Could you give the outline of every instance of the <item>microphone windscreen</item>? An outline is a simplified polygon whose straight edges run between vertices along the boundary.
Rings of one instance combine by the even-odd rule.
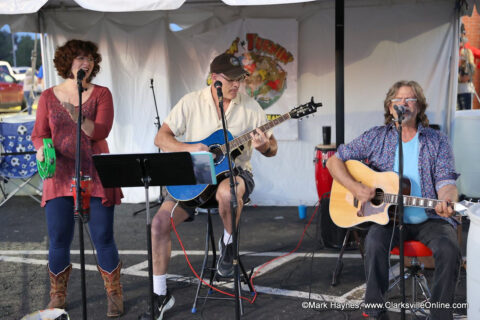
[[[394,110],[398,113],[403,113],[401,114],[405,113],[406,109],[405,106],[401,105],[394,105]]]
[[[222,82],[217,80],[214,84],[214,87],[218,89],[218,88],[222,88]]]
[[[79,70],[77,73],[77,80],[83,80],[86,74],[85,71],[86,70],[80,69]]]

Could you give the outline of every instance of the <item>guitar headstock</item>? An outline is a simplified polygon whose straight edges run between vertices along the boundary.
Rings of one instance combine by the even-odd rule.
[[[468,216],[468,212],[469,213],[476,210],[479,211],[480,209],[480,202],[475,202],[464,200],[461,201],[454,204],[454,209],[459,215],[464,216]]]
[[[297,119],[316,112],[318,107],[322,107],[322,103],[316,103],[314,102],[314,98],[312,97],[310,102],[307,103],[299,106],[291,110],[289,113],[291,117]]]

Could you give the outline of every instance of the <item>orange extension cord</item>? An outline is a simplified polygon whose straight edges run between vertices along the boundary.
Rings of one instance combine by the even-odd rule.
[[[294,249],[290,252],[266,262],[258,268],[250,279],[250,282],[255,294],[252,300],[242,296],[240,298],[253,304],[257,297],[257,293],[253,284],[253,281],[257,274],[265,267],[272,262],[279,259],[290,255],[296,251],[300,247],[305,235],[306,231],[310,225],[318,210],[319,206],[319,202],[317,202],[314,212],[310,218],[304,229],[299,241]],[[176,229],[175,224],[172,217],[171,217],[170,221],[173,229],[176,235],[180,245],[184,253],[185,258],[189,266],[196,278],[200,281],[205,285],[218,292],[231,297],[235,297],[235,295],[221,290],[217,288],[212,286],[200,277],[194,269],[191,263],[184,246],[182,241]]]

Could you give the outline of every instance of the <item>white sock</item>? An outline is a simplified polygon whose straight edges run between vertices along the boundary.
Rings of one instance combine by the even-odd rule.
[[[164,275],[153,275],[153,283],[154,293],[158,295],[166,295],[167,288],[166,281],[166,274],[162,274]]]
[[[231,234],[230,234],[225,230],[227,229],[224,229],[224,233],[223,240],[224,244],[227,245],[231,243],[232,243],[232,238]]]

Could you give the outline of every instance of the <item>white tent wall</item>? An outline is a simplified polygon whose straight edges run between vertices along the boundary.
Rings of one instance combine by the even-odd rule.
[[[313,159],[315,146],[322,142],[322,125],[332,126],[332,141],[335,141],[335,84],[334,15],[333,0],[315,3],[265,7],[239,7],[213,6],[183,7],[176,11],[164,12],[104,13],[81,10],[70,12],[58,10],[44,10],[42,18],[44,29],[48,36],[44,50],[51,62],[54,48],[69,38],[87,39],[98,43],[103,57],[102,68],[94,82],[112,89],[115,106],[115,122],[108,140],[112,153],[155,152],[153,141],[156,129],[153,123],[155,115],[152,93],[149,87],[149,79],[154,77],[155,89],[160,116],[162,121],[181,95],[195,89],[188,86],[189,82],[170,71],[178,67],[188,54],[181,51],[182,44],[175,41],[176,36],[167,29],[167,23],[173,22],[182,25],[189,25],[187,17],[197,17],[190,32],[203,32],[236,19],[247,18],[296,18],[299,24],[298,45],[298,104],[307,101],[313,96],[324,105],[316,115],[299,123],[299,139],[295,141],[279,141],[279,152],[275,158],[267,158],[255,154],[252,160],[256,184],[256,189],[251,197],[252,203],[262,205],[283,205],[314,204],[317,200]],[[383,100],[388,89],[396,80],[405,79],[418,81],[424,89],[429,105],[427,113],[432,122],[448,128],[448,113],[455,104],[456,60],[456,24],[455,1],[391,1],[387,5],[382,1],[356,1],[345,9],[345,141],[349,141],[369,127],[383,123]],[[144,201],[143,189],[124,189],[126,203]],[[60,78],[54,77],[51,84],[59,83]],[[151,197],[155,197],[156,188],[151,188]]]
[[[107,140],[112,153],[130,153],[157,152],[153,142],[157,129],[154,125],[156,114],[152,91],[150,87],[150,79],[154,79],[154,87],[160,120],[165,118],[170,108],[167,56],[167,49],[165,43],[167,26],[165,16],[152,12],[142,12],[136,13],[136,18],[132,19],[125,13],[107,14],[82,10],[71,12],[46,12],[44,16],[45,32],[47,36],[45,52],[49,58],[46,62],[46,69],[50,70],[47,76],[47,87],[57,84],[62,80],[55,73],[53,58],[55,48],[71,38],[87,39],[96,42],[99,46],[99,51],[102,55],[101,70],[93,82],[97,84],[107,86],[112,91],[115,109],[115,115],[113,128]],[[145,194],[142,188],[124,188],[125,202],[140,202],[145,200]],[[150,188],[151,199],[159,196],[159,188]]]
[[[172,101],[178,101],[185,93],[205,87],[209,72],[209,64],[218,55],[231,47],[233,39],[237,39],[237,56],[241,56],[248,52],[249,41],[252,46],[255,41],[247,39],[246,34],[254,34],[263,39],[268,39],[283,47],[293,57],[293,61],[286,63],[279,59],[273,63],[280,66],[278,72],[282,70],[287,74],[285,82],[286,84],[280,92],[280,99],[265,109],[268,114],[284,114],[297,104],[297,79],[298,23],[296,19],[265,19],[241,17],[233,17],[229,22],[218,24],[218,19],[213,18],[186,30],[173,33],[168,41],[169,56],[176,59],[170,59],[170,78],[172,82],[172,89],[171,93]],[[287,121],[273,129],[277,140],[298,140],[298,121]],[[254,78],[257,74],[253,73],[250,77]],[[264,62],[256,61],[257,65]],[[257,54],[262,52],[257,50]]]
[[[451,106],[455,106],[456,93],[452,96],[449,91],[451,85],[451,70],[456,70],[454,39],[455,10],[452,2],[438,2],[422,5],[412,4],[372,7],[351,7],[346,10],[345,25],[345,142],[349,141],[370,127],[383,124],[383,102],[387,91],[394,82],[401,79],[416,80],[424,88],[429,106],[427,113],[432,123],[440,124],[444,129],[447,124],[445,120]],[[335,141],[335,80],[334,49],[334,8],[321,10],[300,21],[298,100],[303,102],[313,95],[324,104],[315,117],[301,122],[299,142],[280,142],[277,158],[269,159],[256,155],[253,162],[257,184],[257,189],[252,199],[257,203],[279,205],[313,204],[318,200],[315,190],[314,167],[313,162],[315,145],[322,143],[322,125],[332,125],[332,141]]]

